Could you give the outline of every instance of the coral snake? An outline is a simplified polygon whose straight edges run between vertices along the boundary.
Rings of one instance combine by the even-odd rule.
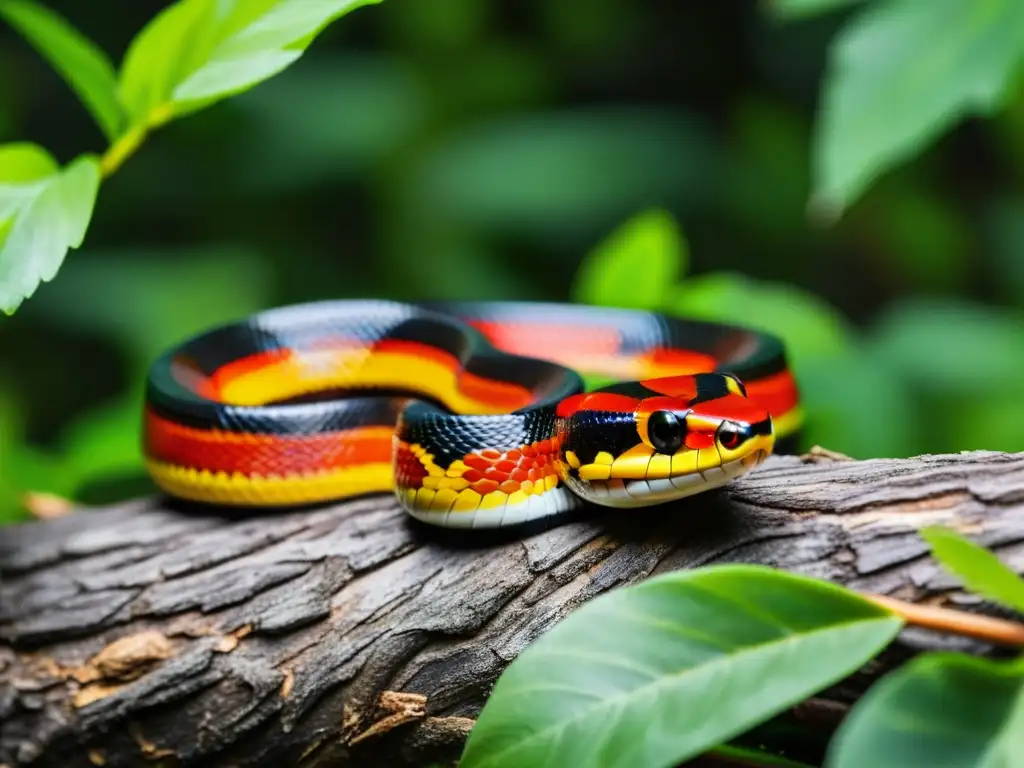
[[[408,513],[426,523],[457,528],[495,528],[567,512],[587,502],[616,508],[655,505],[721,486],[753,468],[798,433],[802,420],[799,396],[781,341],[768,334],[722,324],[673,318],[643,311],[528,302],[405,303],[371,300],[339,300],[278,308],[208,331],[170,350],[152,364],[147,384],[143,437],[148,472],[162,491],[187,500],[230,506],[294,506],[392,490]]]

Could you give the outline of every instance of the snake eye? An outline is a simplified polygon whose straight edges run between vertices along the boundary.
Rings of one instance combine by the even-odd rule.
[[[739,447],[744,441],[746,437],[741,429],[736,425],[724,421],[719,428],[717,436],[720,444],[726,449],[733,450]]]
[[[647,426],[649,441],[656,451],[663,454],[675,454],[683,444],[683,427],[675,414],[669,411],[660,410],[652,413],[649,418]]]

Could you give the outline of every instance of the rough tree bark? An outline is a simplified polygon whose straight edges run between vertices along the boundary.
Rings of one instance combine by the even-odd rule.
[[[951,602],[970,610],[995,611],[959,591],[930,557],[917,531],[923,524],[949,523],[993,549],[1019,572],[1024,566],[1024,456],[982,452],[901,460],[852,461],[818,452],[805,457],[779,457],[720,492],[640,513],[602,513],[521,538],[487,540],[425,528],[408,519],[387,495],[311,510],[250,516],[175,508],[159,498],[82,511],[56,520],[0,530],[0,764],[54,766],[191,765],[422,765],[456,755],[494,680],[523,647],[576,606],[604,591],[665,571],[718,563],[761,563],[912,601]],[[855,696],[886,666],[918,649],[951,642],[943,636],[909,630],[883,659],[826,694],[805,716],[824,718]],[[970,645],[978,653],[998,652],[986,646]]]

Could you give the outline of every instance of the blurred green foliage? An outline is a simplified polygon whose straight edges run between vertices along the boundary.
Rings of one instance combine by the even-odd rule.
[[[140,390],[148,362],[166,345],[209,325],[277,304],[337,297],[533,299],[627,305],[754,325],[780,333],[790,346],[810,417],[805,441],[863,457],[981,448],[1019,450],[1024,411],[1015,386],[1024,378],[1024,201],[1019,192],[1024,166],[1019,137],[1024,121],[1014,1],[984,0],[982,16],[925,35],[899,15],[905,0],[779,0],[763,5],[592,2],[584,15],[573,1],[449,0],[442,13],[420,0],[386,0],[324,28],[299,61],[253,89],[161,127],[101,187],[84,242],[12,317],[0,321],[0,517],[19,517],[18,495],[31,488],[99,502],[142,490],[137,443]],[[64,167],[82,153],[103,153],[118,121],[100,129],[43,57],[10,27],[0,26],[0,142],[34,142]],[[113,60],[166,3],[48,0]],[[843,214],[823,227],[811,213]]]

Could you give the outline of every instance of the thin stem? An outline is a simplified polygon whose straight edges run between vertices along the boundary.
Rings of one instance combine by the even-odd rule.
[[[864,594],[868,599],[902,617],[911,625],[973,638],[1001,645],[1012,646],[1024,646],[1024,625],[1010,621],[973,614],[963,611],[920,605],[877,594]]]
[[[27,492],[21,495],[22,506],[37,519],[52,519],[70,514],[74,507],[74,502],[59,495],[41,492]]]
[[[100,161],[100,170],[103,178],[107,178],[119,169],[122,164],[140,147],[148,134],[148,128],[144,126],[139,126],[130,130],[117,139],[104,154]]]
[[[124,162],[135,153],[147,137],[150,132],[162,126],[175,116],[173,104],[165,103],[153,108],[146,116],[144,120],[136,124],[113,143],[104,154],[100,162],[100,169],[103,178],[107,178],[119,169]]]

